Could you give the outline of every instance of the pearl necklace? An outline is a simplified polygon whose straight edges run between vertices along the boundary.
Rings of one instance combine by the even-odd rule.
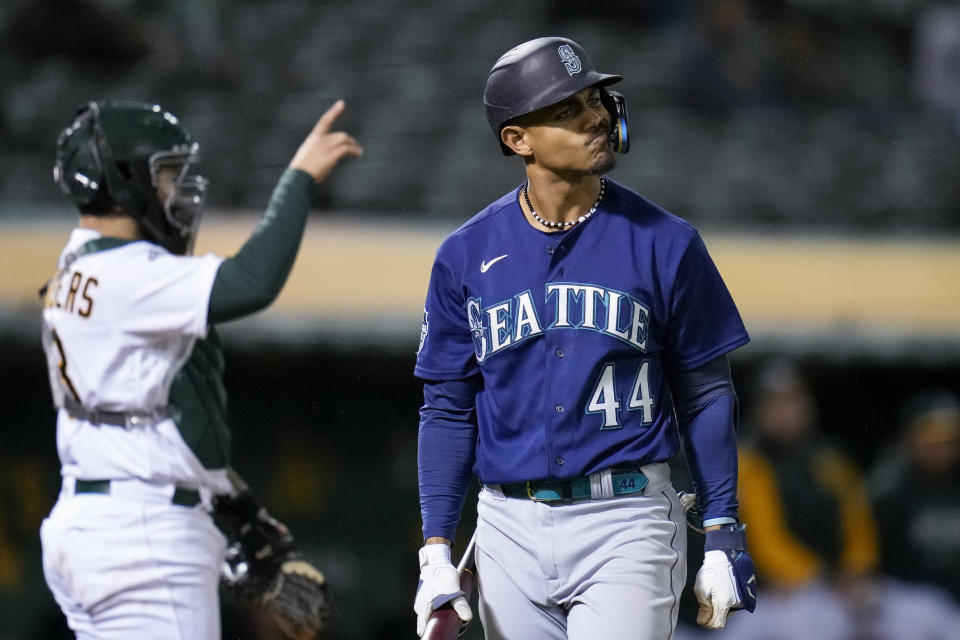
[[[533,218],[541,224],[549,228],[553,228],[566,229],[584,221],[590,217],[598,208],[604,196],[606,183],[605,177],[601,176],[600,181],[601,181],[599,194],[595,202],[587,212],[575,220],[562,222],[558,222],[548,221],[539,216],[534,209],[528,195],[528,182],[524,182],[521,188],[525,202]]]

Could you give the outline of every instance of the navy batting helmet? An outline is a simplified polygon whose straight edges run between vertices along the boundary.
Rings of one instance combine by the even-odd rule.
[[[561,37],[541,37],[521,44],[509,50],[499,58],[490,71],[485,85],[483,97],[488,121],[501,146],[504,156],[514,153],[500,140],[500,131],[515,118],[559,102],[586,88],[594,86],[603,87],[621,81],[623,76],[599,73],[582,47],[572,40]],[[611,114],[612,129],[611,140],[614,150],[625,153],[628,149],[626,106],[623,97],[617,93],[601,89],[603,104]]]

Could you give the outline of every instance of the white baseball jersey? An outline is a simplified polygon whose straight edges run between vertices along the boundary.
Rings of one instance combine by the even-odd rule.
[[[200,340],[208,335],[207,310],[212,283],[222,259],[216,255],[178,256],[146,241],[125,242],[100,236],[95,230],[76,228],[59,258],[58,272],[47,289],[44,312],[44,343],[54,400],[58,408],[57,444],[63,475],[81,478],[138,478],[150,482],[171,482],[179,485],[210,488],[216,493],[230,490],[223,470],[207,469],[184,438],[175,420],[169,417],[152,424],[131,428],[94,424],[70,415],[63,407],[71,402],[92,410],[115,412],[146,412],[167,408],[171,385]]]

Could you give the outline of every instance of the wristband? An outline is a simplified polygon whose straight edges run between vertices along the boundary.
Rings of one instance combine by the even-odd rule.
[[[746,540],[745,531],[746,525],[743,523],[725,525],[720,529],[707,531],[705,534],[705,551],[716,550],[731,550],[746,551]]]

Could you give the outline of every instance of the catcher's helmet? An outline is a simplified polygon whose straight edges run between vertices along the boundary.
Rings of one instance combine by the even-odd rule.
[[[615,151],[626,153],[629,148],[626,105],[623,96],[603,88],[621,80],[623,76],[599,73],[581,46],[570,39],[559,37],[541,37],[521,44],[509,50],[499,58],[490,71],[484,88],[483,99],[489,124],[499,142],[504,155],[513,155],[512,151],[500,140],[500,131],[515,118],[559,102],[589,87],[600,86],[602,102],[611,115],[611,130],[610,141]]]
[[[101,101],[87,103],[78,109],[74,122],[59,135],[53,179],[84,214],[108,214],[118,206],[137,221],[144,237],[176,253],[190,253],[208,182],[198,173],[199,145],[173,115],[154,104],[129,101]],[[172,189],[160,199],[158,192],[158,177],[162,169],[172,170]]]

